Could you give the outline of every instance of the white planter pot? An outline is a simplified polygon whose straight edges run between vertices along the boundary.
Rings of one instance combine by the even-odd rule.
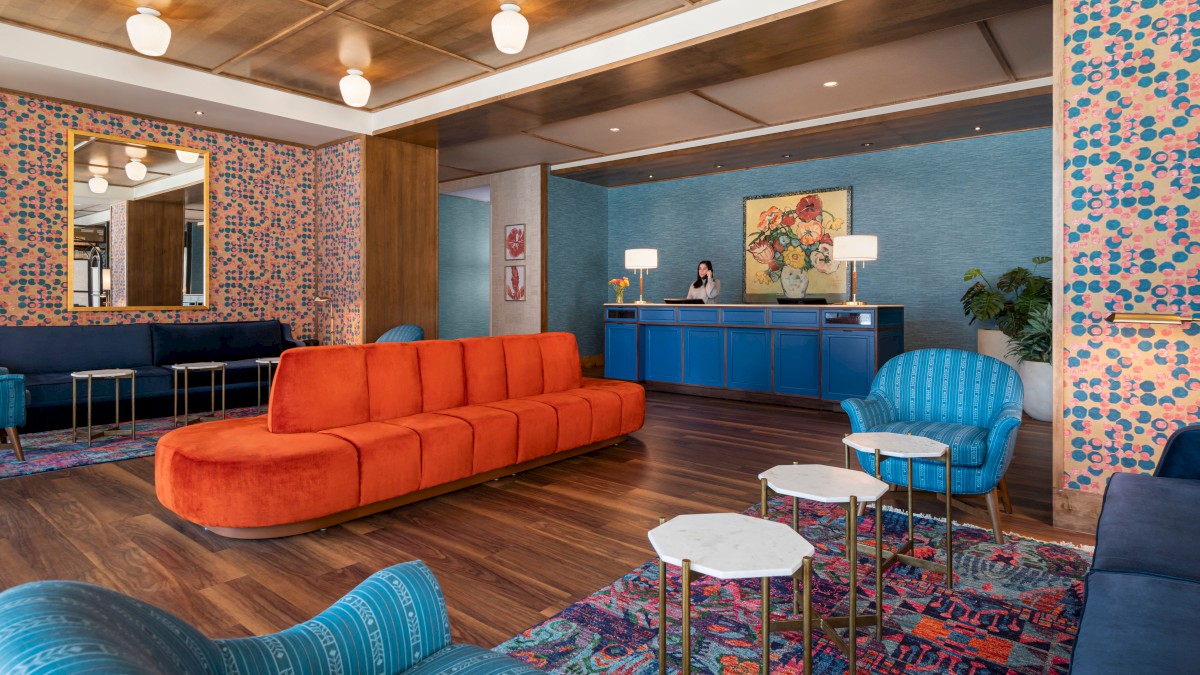
[[[977,348],[978,353],[996,358],[1006,363],[1015,369],[1019,370],[1019,362],[1017,358],[1009,355],[1011,347],[1011,340],[1002,331],[994,329],[978,329]]]
[[[1051,421],[1053,414],[1053,404],[1052,387],[1053,373],[1051,364],[1027,361],[1019,364],[1019,372],[1022,380],[1024,391],[1024,413],[1037,420],[1044,421]]]

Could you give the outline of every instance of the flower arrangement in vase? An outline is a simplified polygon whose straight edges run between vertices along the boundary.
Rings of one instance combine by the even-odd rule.
[[[819,273],[834,274],[842,264],[833,259],[833,240],[830,233],[842,231],[846,222],[823,207],[821,197],[815,193],[801,198],[794,207],[786,210],[774,205],[760,213],[756,231],[748,235],[746,250],[764,268],[757,271],[755,281],[762,286],[779,282],[788,297],[805,297],[809,285],[809,270],[816,269]]]
[[[616,303],[620,304],[624,302],[623,298],[625,290],[630,284],[628,277],[612,278],[607,283],[614,288],[616,296]]]

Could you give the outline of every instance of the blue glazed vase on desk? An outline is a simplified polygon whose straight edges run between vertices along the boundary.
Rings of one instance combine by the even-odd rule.
[[[810,281],[809,276],[807,271],[788,266],[783,266],[780,275],[780,281],[786,297],[793,298],[803,298],[806,296]]]

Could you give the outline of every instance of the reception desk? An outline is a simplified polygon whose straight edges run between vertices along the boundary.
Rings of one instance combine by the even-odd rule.
[[[686,305],[652,304],[606,304],[604,308],[605,330],[605,375],[609,378],[643,382],[648,388],[736,399],[766,401],[809,407],[832,408],[845,398],[866,396],[878,367],[904,350],[904,307],[896,305],[839,306],[739,304]]]

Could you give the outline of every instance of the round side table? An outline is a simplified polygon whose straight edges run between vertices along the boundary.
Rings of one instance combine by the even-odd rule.
[[[136,372],[131,369],[98,369],[72,372],[72,443],[77,442],[78,430],[77,415],[78,383],[86,380],[87,447],[91,448],[94,439],[106,436],[129,436],[131,440],[136,438]],[[115,407],[114,426],[93,432],[92,419],[92,397],[94,380],[112,380],[114,384],[114,397]],[[127,379],[130,383],[130,401],[131,417],[129,429],[122,429],[120,421],[120,381]]]
[[[179,423],[179,373],[183,373],[183,394],[184,408],[183,417],[185,426],[202,421],[212,421],[225,418],[226,363],[220,362],[196,362],[192,363],[177,364],[169,366],[173,373],[173,401],[174,407],[173,426],[177,427]],[[194,414],[189,414],[189,375],[193,372],[210,372],[210,409],[208,413]],[[220,375],[221,401],[220,417],[217,416],[216,399],[216,384],[218,371]]]
[[[270,390],[273,379],[273,369],[277,369],[281,357],[267,357],[255,359],[256,367],[256,385],[257,401],[256,412],[261,414],[262,404],[262,370],[264,366],[266,367],[267,377],[266,383],[267,387],[268,401],[269,401]]]

